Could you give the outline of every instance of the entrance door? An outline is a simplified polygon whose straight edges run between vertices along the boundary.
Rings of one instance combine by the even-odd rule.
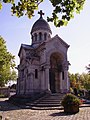
[[[63,59],[62,55],[58,53],[52,53],[50,57],[50,64],[49,77],[50,89],[52,93],[59,92],[60,90],[60,76],[59,78],[60,73],[59,69],[60,69],[59,67],[62,63]]]
[[[55,93],[56,92],[55,87],[55,72],[50,69],[49,72],[49,77],[50,89],[52,93]]]

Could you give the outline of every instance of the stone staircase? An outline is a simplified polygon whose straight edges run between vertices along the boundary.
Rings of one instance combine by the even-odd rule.
[[[61,108],[61,101],[64,95],[65,94],[58,93],[54,93],[52,94],[48,94],[41,98],[30,104],[31,103],[27,103],[27,106],[31,106],[32,108],[41,109],[50,109],[55,108],[55,109],[57,108]]]

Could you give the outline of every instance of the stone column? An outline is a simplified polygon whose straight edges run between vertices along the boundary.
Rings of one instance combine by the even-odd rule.
[[[69,84],[68,75],[68,61],[65,61],[63,65],[64,74],[63,87],[65,93],[69,91],[69,86],[70,88]]]
[[[45,74],[46,72],[45,77],[46,89],[48,91],[50,91],[50,87],[49,78],[49,66],[47,66],[45,70]]]
[[[25,96],[26,92],[26,68],[24,68],[24,93],[23,93]]]
[[[41,72],[41,90],[45,90],[45,71],[41,71],[40,74]]]
[[[62,81],[62,72],[59,73],[60,83],[60,90],[61,94],[63,92],[63,88],[62,84],[63,86]]]
[[[19,81],[20,77],[20,70],[18,68],[18,75],[16,87],[16,94],[19,94],[20,93],[20,89],[19,84],[20,86],[20,79]]]
[[[31,94],[35,92],[38,92],[36,91],[35,90],[35,84],[34,86],[35,82],[34,79],[35,81],[34,76],[34,75],[31,71],[30,76],[30,92]]]
[[[22,77],[21,75],[21,71],[18,65],[18,73],[17,86],[17,90],[16,94],[20,94],[20,87],[21,83],[20,85]]]
[[[69,90],[69,86],[70,88],[69,83],[68,74],[68,70],[65,70],[64,73],[65,79],[66,85],[65,83],[66,87],[66,92],[70,91]]]

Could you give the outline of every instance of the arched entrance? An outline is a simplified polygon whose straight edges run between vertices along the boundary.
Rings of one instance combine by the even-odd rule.
[[[50,89],[52,93],[59,92],[60,92],[60,73],[62,70],[62,66],[63,56],[61,54],[57,53],[53,53],[52,55],[51,53],[50,59],[50,63],[49,76]]]

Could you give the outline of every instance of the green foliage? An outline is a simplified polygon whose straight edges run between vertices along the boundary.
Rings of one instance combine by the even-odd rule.
[[[80,73],[72,74],[69,73],[70,84],[71,88],[77,88],[79,90],[83,89],[90,90],[90,75],[86,73],[78,74]]]
[[[15,70],[13,70],[11,71],[10,80],[15,81],[17,80],[17,74]]]
[[[0,9],[2,9],[2,4],[0,2]]]
[[[61,103],[62,105],[62,106],[66,107],[64,106],[73,105],[80,105],[81,103],[80,99],[75,96],[76,95],[70,94],[66,94],[63,99]]]
[[[15,56],[14,56],[10,53],[8,52],[6,47],[4,39],[0,36],[0,85],[1,87],[5,85],[7,82],[13,78],[13,75],[15,78],[15,71],[12,71],[13,68],[14,70],[15,65],[14,58],[15,60]]]
[[[27,18],[32,18],[33,15],[34,17],[34,11],[38,9],[38,5],[42,2],[44,1],[42,0],[20,0],[17,4],[13,3],[11,9],[12,9],[12,13],[16,15],[17,17],[21,17],[21,16],[26,15],[29,17]]]
[[[74,17],[74,12],[79,13],[80,13],[80,11],[83,7],[83,5],[85,1],[86,0],[56,0],[58,1],[54,0],[50,0],[54,9],[52,15],[51,19],[50,17],[48,17],[48,21],[53,21],[56,27],[61,27],[59,26],[67,25],[68,21],[70,21],[70,19]]]
[[[4,98],[6,96],[4,94],[0,94],[0,98]]]
[[[75,13],[80,13],[81,8],[82,9],[85,2],[85,0],[49,0],[51,3],[53,7],[52,17],[47,17],[47,19],[49,22],[53,22],[56,27],[61,27],[59,26],[67,25],[68,23],[69,20],[70,22],[70,19],[74,17],[74,13],[77,12]],[[34,17],[34,11],[37,10],[40,3],[44,2],[44,0],[18,0],[18,3],[17,3],[13,0],[1,0],[5,3],[11,3],[12,5],[11,9],[13,10],[11,10],[14,16],[14,14],[18,17],[22,17],[20,16],[27,15],[30,19],[33,15]],[[0,2],[0,9],[2,8],[2,4]]]

